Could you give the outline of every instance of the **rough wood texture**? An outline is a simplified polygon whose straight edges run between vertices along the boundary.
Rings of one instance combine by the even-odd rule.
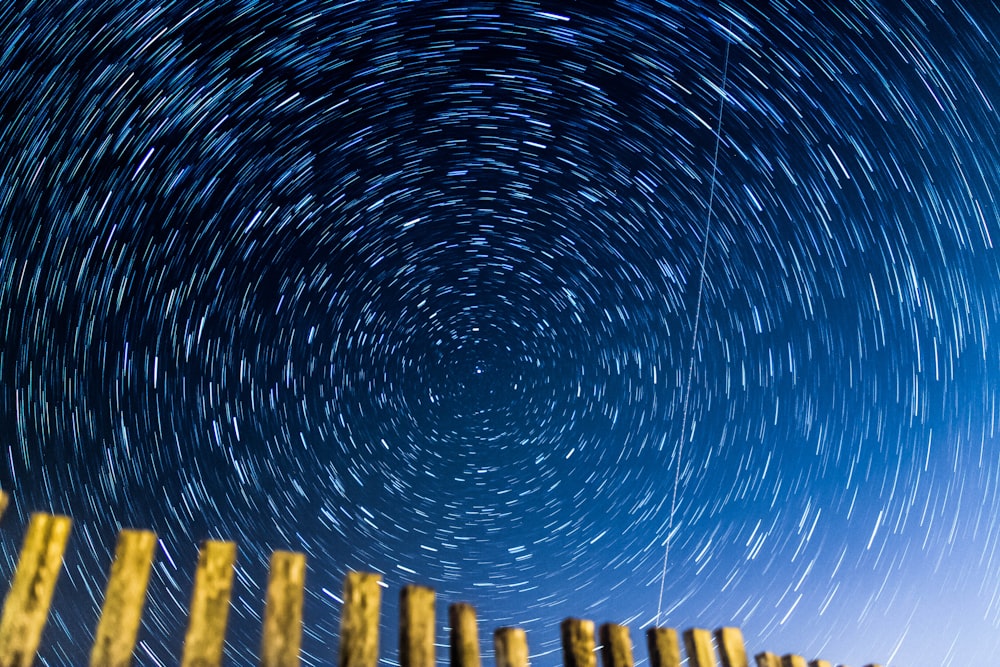
[[[305,554],[285,551],[275,551],[271,557],[262,634],[260,662],[261,667],[299,667],[300,656],[306,563]]]
[[[681,663],[680,647],[677,632],[672,628],[654,628],[649,629],[646,634],[649,657],[651,667],[680,667]]]
[[[816,659],[808,663],[809,667],[833,667],[829,661]]]
[[[716,630],[715,634],[716,642],[723,667],[748,667],[748,658],[746,653],[743,635],[739,628],[733,627],[724,627]]]
[[[122,530],[119,535],[105,593],[104,601],[90,657],[90,667],[126,667],[132,664],[133,654],[145,602],[148,582],[157,543],[156,535],[149,531]]]
[[[798,655],[789,654],[782,656],[781,663],[782,667],[807,667],[807,663],[805,659]]]
[[[400,667],[435,667],[435,610],[434,606],[435,596],[433,589],[414,585],[403,586],[400,601],[400,640],[399,655]]]
[[[594,623],[589,620],[570,618],[563,621],[561,625],[561,633],[564,667],[596,667],[594,628]]]
[[[61,568],[63,555],[69,536],[72,522],[68,517],[37,513],[32,516],[23,544],[17,568],[0,617],[0,667],[28,667],[33,662],[48,615],[49,606]]]
[[[449,624],[451,628],[450,643],[450,661],[451,667],[481,667],[478,633],[478,629],[475,610],[471,605],[464,603],[456,603],[449,606]]]
[[[376,667],[378,661],[379,645],[379,620],[381,597],[381,575],[362,572],[349,572],[345,579],[340,631],[340,642],[338,662],[339,667]]]
[[[602,646],[602,661],[603,667],[634,667],[632,644],[628,628],[620,625],[607,623],[600,626],[599,633]]]
[[[230,603],[236,555],[236,545],[233,541],[204,541],[201,547],[192,596],[188,628],[185,636],[181,667],[216,667],[221,665],[225,633]]]
[[[781,659],[778,655],[768,652],[763,652],[756,654],[755,659],[757,667],[782,667]]]
[[[690,667],[717,667],[712,642],[712,635],[708,630],[699,628],[692,628],[683,633],[685,646],[689,661]]]
[[[9,497],[7,493],[3,491],[0,491],[0,519],[4,515],[9,503]]]
[[[494,643],[496,662],[496,667],[528,667],[528,648],[525,631],[520,628],[505,627],[494,631]]]

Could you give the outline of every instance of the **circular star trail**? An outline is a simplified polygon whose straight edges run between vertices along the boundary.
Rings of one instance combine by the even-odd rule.
[[[1000,12],[946,2],[758,3],[350,2],[9,2],[0,12],[0,242],[2,484],[15,498],[0,550],[8,577],[29,511],[70,513],[77,521],[40,657],[49,666],[85,662],[117,529],[154,528],[161,539],[137,656],[139,664],[169,664],[178,658],[198,540],[235,538],[240,551],[227,654],[234,665],[255,662],[267,560],[272,549],[300,549],[309,555],[303,664],[333,664],[342,574],[351,569],[381,572],[388,586],[383,617],[393,618],[398,587],[409,581],[434,586],[441,601],[472,601],[484,627],[525,626],[536,665],[558,663],[558,621],[570,615],[644,626],[741,626],[752,651],[792,652],[847,663],[982,664],[1000,648],[998,354],[990,332],[1000,325],[997,184]],[[390,633],[382,656],[395,657]]]

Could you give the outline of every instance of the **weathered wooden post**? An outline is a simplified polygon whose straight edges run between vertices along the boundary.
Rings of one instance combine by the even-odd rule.
[[[801,656],[793,654],[787,654],[782,657],[782,667],[807,667],[806,660]]]
[[[629,631],[627,627],[615,624],[606,623],[600,626],[599,631],[602,648],[602,661],[603,667],[633,667],[634,663],[632,647]]]
[[[717,667],[712,642],[712,638],[711,634],[708,630],[699,628],[692,628],[683,633],[686,650],[691,667]]]
[[[741,630],[736,627],[724,627],[716,630],[715,635],[717,645],[722,664],[722,667],[749,667],[743,636]]]
[[[496,667],[528,667],[528,649],[525,632],[522,628],[505,627],[494,631],[494,643],[496,662]]]
[[[68,517],[41,513],[32,515],[23,543],[17,567],[0,618],[0,667],[29,667],[33,662],[48,615],[48,611],[62,564],[62,559],[73,522]]]
[[[338,667],[376,667],[378,662],[379,644],[379,620],[381,597],[381,575],[362,572],[348,572],[345,579],[340,631],[340,641],[338,663]]]
[[[450,641],[450,667],[481,667],[477,621],[474,607],[466,603],[455,603],[449,606],[449,624],[451,628]]]
[[[305,554],[285,551],[275,551],[271,557],[262,634],[260,667],[298,667],[300,660],[302,621],[306,567]]]
[[[809,667],[832,667],[832,663],[825,660],[818,659],[808,662]]]
[[[415,585],[408,585],[403,587],[400,600],[400,636],[399,657],[400,667],[435,667],[435,612],[434,608],[435,596],[433,589]]]
[[[224,641],[231,596],[237,548],[235,542],[207,540],[201,546],[192,594],[188,626],[185,637],[181,663],[181,667],[216,667],[221,665]]]
[[[110,571],[100,618],[97,627],[90,657],[90,667],[127,667],[132,664],[133,654],[145,602],[150,572],[157,544],[156,535],[150,531],[138,530],[122,530],[119,534],[114,557]]]
[[[779,656],[770,652],[760,652],[755,657],[757,667],[782,667],[782,662]]]
[[[865,667],[883,667],[879,664],[875,663],[870,663],[872,664],[865,665]]]
[[[0,491],[0,519],[4,515],[9,503],[9,497],[7,493],[3,491]]]
[[[650,663],[650,667],[681,667],[681,658],[678,636],[676,630],[672,628],[659,628],[655,627],[647,630],[646,636]]]
[[[570,618],[563,620],[561,626],[561,633],[564,667],[596,667],[594,628],[594,623],[589,620]]]

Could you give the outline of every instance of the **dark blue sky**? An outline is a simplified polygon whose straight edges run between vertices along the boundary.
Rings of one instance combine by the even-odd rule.
[[[151,666],[177,661],[198,540],[209,536],[238,539],[241,553],[228,652],[233,665],[254,662],[267,557],[276,548],[308,553],[305,665],[334,660],[341,579],[348,568],[382,572],[387,583],[383,656],[395,660],[395,598],[404,582],[431,584],[443,600],[476,604],[484,638],[498,625],[524,626],[536,666],[558,663],[558,622],[569,615],[630,624],[644,660],[640,629],[657,620],[674,627],[740,625],[751,651],[794,652],[850,664],[985,664],[1000,650],[998,350],[990,332],[1000,324],[999,238],[1000,11],[945,2],[761,3],[355,2],[44,2],[0,8],[0,290],[2,482],[16,501],[0,549],[7,577],[30,510],[53,510],[77,519],[41,663],[78,665],[85,659],[116,531],[123,526],[151,527],[162,537],[137,661]]]

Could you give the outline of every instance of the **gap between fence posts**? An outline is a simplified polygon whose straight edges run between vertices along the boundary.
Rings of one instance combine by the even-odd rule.
[[[0,622],[0,667],[29,667],[34,660],[47,619],[51,600],[62,565],[62,559],[72,526],[72,520],[64,516],[37,513],[32,515],[9,592],[6,598]]]

